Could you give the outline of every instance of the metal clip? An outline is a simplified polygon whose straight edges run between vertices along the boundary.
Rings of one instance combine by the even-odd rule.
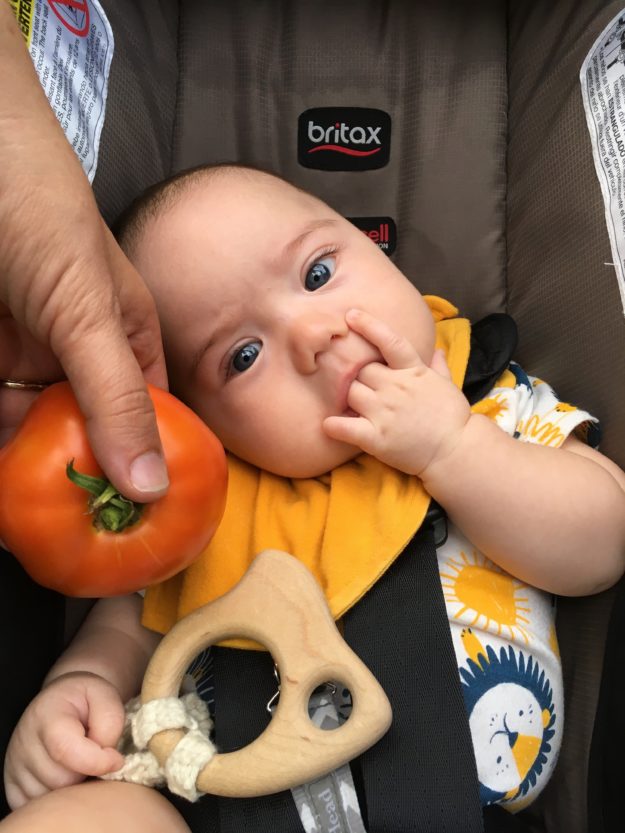
[[[277,689],[270,699],[266,705],[266,710],[272,717],[277,705],[279,700],[280,694],[280,675],[279,670],[277,664],[274,663],[274,677],[277,683]]]
[[[278,666],[274,662],[274,674],[277,684],[277,689],[266,704],[266,711],[271,715],[273,715],[279,701],[281,687],[280,682],[280,676]],[[326,693],[330,695],[330,697],[334,697],[338,689],[336,683],[330,681],[320,685],[314,690],[313,694],[321,695]]]

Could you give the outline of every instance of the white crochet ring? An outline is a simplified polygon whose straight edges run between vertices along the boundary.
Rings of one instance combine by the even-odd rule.
[[[125,763],[119,770],[102,776],[105,780],[120,780],[154,787],[167,786],[170,791],[194,802],[200,796],[196,784],[199,773],[216,753],[216,749],[209,737],[212,725],[206,705],[196,693],[189,693],[180,698],[170,697],[150,701],[142,705],[138,697],[127,703],[125,727],[118,747],[125,755]],[[187,729],[163,767],[148,747],[152,736],[167,729]]]

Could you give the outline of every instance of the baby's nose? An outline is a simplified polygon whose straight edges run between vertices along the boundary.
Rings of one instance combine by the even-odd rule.
[[[344,317],[317,314],[303,314],[293,318],[290,327],[290,343],[295,365],[298,371],[302,373],[313,373],[317,369],[319,358],[324,352],[328,350],[333,340],[345,335],[348,329]]]

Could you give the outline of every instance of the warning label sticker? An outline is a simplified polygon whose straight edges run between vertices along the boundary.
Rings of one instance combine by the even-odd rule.
[[[20,28],[28,44],[30,45],[32,26],[32,8],[35,0],[8,0],[14,12]]]
[[[114,45],[112,30],[97,0],[9,0],[28,47],[43,88],[52,108],[91,183],[95,175],[101,131],[104,121],[108,80]]]
[[[625,9],[614,18],[597,39],[582,66],[580,76],[584,106],[591,138],[594,160],[604,199],[606,219],[614,264],[625,314]]]

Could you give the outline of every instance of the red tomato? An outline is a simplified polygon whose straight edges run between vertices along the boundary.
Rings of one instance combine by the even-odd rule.
[[[227,480],[226,456],[220,442],[200,418],[168,392],[149,386],[170,477],[169,493],[155,502],[141,506],[139,519],[119,533],[96,528],[88,492],[71,482],[65,471],[71,460],[77,472],[102,478],[102,473],[88,445],[84,419],[67,381],[46,388],[33,404],[19,430],[0,452],[0,538],[36,582],[67,595],[93,597],[125,594],[166,579],[191,564],[210,540],[224,512]]]

